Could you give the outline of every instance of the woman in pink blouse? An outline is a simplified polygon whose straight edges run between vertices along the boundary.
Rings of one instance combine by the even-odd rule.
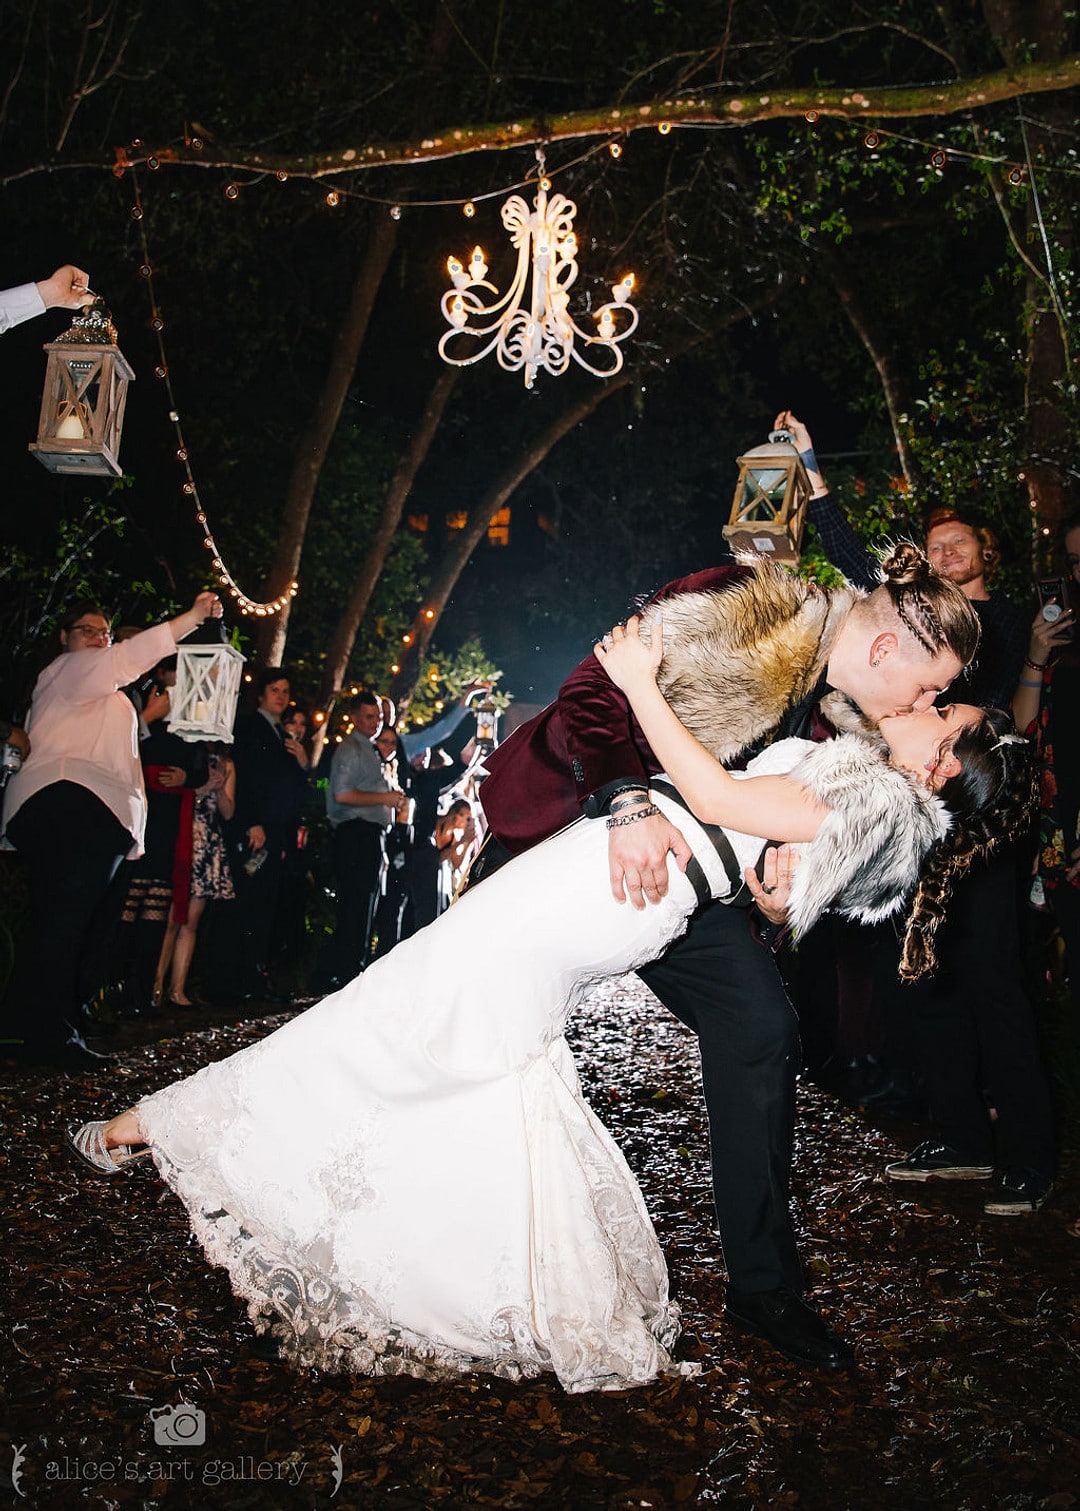
[[[22,942],[8,999],[10,1029],[27,1060],[80,1069],[100,1065],[102,1059],[87,1048],[73,1024],[81,998],[83,963],[94,932],[94,918],[121,860],[141,855],[147,804],[138,754],[138,727],[134,706],[121,690],[174,651],[174,645],[210,616],[221,616],[221,602],[210,592],[200,594],[186,614],[113,645],[108,618],[93,605],[83,603],[60,623],[61,652],[37,678],[27,724],[32,752],[5,789],[4,842],[24,856],[29,876],[31,914],[28,935]]]

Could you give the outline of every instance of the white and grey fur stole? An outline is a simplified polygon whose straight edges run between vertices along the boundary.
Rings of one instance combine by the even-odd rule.
[[[899,911],[915,886],[928,850],[947,833],[951,819],[942,801],[919,787],[911,776],[886,764],[868,741],[858,735],[846,734],[817,745],[801,758],[788,775],[831,809],[813,842],[805,847],[795,871],[788,917],[797,935],[804,934],[830,908],[858,922],[875,923]]]

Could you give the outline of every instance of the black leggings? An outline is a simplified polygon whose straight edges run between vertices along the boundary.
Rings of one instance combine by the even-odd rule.
[[[80,1005],[100,984],[87,978],[87,963],[101,960],[95,944],[99,916],[117,868],[135,841],[107,806],[86,787],[63,780],[40,789],[22,805],[7,825],[7,837],[25,860],[29,876],[31,911],[28,934],[21,939],[6,1012],[8,1034],[24,1040],[28,1048],[45,1052],[60,1047],[74,1035],[73,1021]]]

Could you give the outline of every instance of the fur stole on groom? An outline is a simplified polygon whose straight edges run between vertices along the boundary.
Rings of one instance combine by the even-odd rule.
[[[810,694],[824,672],[837,635],[852,605],[865,594],[853,587],[826,590],[804,582],[777,563],[758,556],[744,556],[739,563],[751,568],[751,574],[723,590],[679,593],[643,609],[643,640],[648,638],[647,626],[662,615],[664,654],[658,676],[659,687],[683,723],[720,762],[727,762],[778,724],[784,714]]]

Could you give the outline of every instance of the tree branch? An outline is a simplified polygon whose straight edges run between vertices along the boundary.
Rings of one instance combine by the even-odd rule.
[[[815,111],[818,117],[882,120],[954,115],[1018,97],[1073,88],[1080,82],[1080,53],[1056,61],[1030,63],[966,79],[901,87],[867,86],[861,89],[809,87],[740,93],[702,91],[700,96],[569,112],[545,118],[454,126],[417,140],[377,142],[300,155],[253,153],[245,155],[213,153],[187,146],[165,145],[148,149],[132,161],[155,157],[159,162],[218,170],[280,172],[321,179],[395,165],[405,165],[565,140],[619,136],[669,123],[674,127],[744,127],[764,120],[795,119]],[[40,164],[0,180],[1,185],[34,172],[56,171],[57,164]],[[115,162],[95,164],[121,173],[127,160],[120,148]]]

